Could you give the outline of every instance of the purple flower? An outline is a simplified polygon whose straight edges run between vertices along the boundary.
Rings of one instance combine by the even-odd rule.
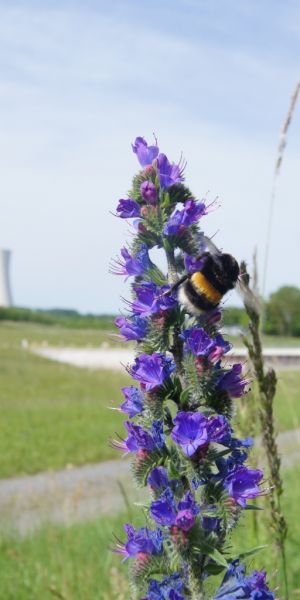
[[[148,165],[152,164],[153,160],[157,157],[159,150],[156,142],[156,146],[148,146],[147,141],[142,137],[137,137],[132,145],[133,152],[137,154],[137,157],[141,166],[144,167]]]
[[[163,581],[159,582],[156,580],[151,579],[148,587],[147,596],[142,600],[184,600],[184,597],[180,593],[183,589],[184,585],[179,574],[176,573],[166,578]]]
[[[170,526],[174,524],[176,519],[177,512],[176,511],[176,505],[173,493],[168,487],[156,501],[152,502],[150,508],[150,512],[152,517],[155,521],[157,523],[164,526]]]
[[[213,531],[219,528],[220,522],[221,522],[220,518],[217,517],[203,516],[201,520],[202,527],[205,529],[209,531]]]
[[[123,387],[122,392],[126,400],[121,404],[120,408],[122,412],[127,413],[130,418],[134,417],[135,415],[140,413],[143,409],[143,396],[140,390],[132,386],[127,387]]]
[[[124,555],[124,561],[141,553],[151,555],[161,554],[163,541],[162,532],[158,529],[153,531],[143,527],[137,530],[136,531],[132,525],[126,524],[124,528],[128,538],[126,543],[122,543],[119,539],[114,550],[116,553]]]
[[[127,219],[128,218],[139,217],[140,215],[140,206],[135,200],[128,198],[130,199],[120,199],[116,210],[117,210],[118,217]]]
[[[163,154],[159,154],[157,161],[157,167],[159,176],[160,184],[161,188],[167,188],[175,184],[175,183],[179,183],[183,181],[183,168],[179,165],[174,164],[169,162],[167,157]]]
[[[158,467],[153,468],[148,476],[147,482],[151,489],[156,491],[161,490],[169,486],[169,481],[167,471],[164,466],[160,466]]]
[[[171,358],[161,353],[154,353],[150,355],[142,353],[135,359],[135,363],[130,370],[132,377],[141,383],[141,385],[146,391],[150,391],[163,384],[166,379],[168,379],[175,368],[175,364]]]
[[[227,477],[224,481],[224,485],[227,490],[230,497],[234,498],[237,503],[244,508],[248,499],[252,499],[262,494],[258,485],[263,477],[263,472],[260,470],[251,470],[244,466],[240,466]]]
[[[206,259],[206,256],[199,257],[191,256],[187,254],[184,254],[184,260],[185,268],[188,273],[193,273],[197,271],[201,271]]]
[[[224,416],[218,415],[215,417],[210,417],[207,421],[207,430],[208,438],[210,442],[222,442],[226,444],[230,444],[231,438],[231,431],[230,426],[227,420]]]
[[[141,184],[140,189],[141,195],[144,201],[151,204],[155,205],[157,201],[158,196],[156,188],[154,184],[150,181],[145,181]]]
[[[176,517],[175,521],[175,525],[179,528],[186,532],[190,530],[193,526],[195,523],[195,517],[191,510],[187,509],[184,509],[179,511]]]
[[[121,249],[121,253],[123,260],[118,260],[114,261],[116,265],[110,270],[113,274],[129,276],[140,276],[151,267],[151,262],[148,253],[147,245],[143,244],[135,255],[131,255],[125,247]]]
[[[251,592],[251,596],[250,596],[252,600],[274,600],[275,596],[273,592],[272,593],[266,583],[266,571],[259,572],[255,570],[247,579],[247,584]]]
[[[185,349],[191,351],[195,356],[199,356],[203,357],[208,355],[215,347],[215,343],[202,328],[191,328],[193,329],[188,329],[183,332],[183,336],[185,341]]]
[[[152,436],[140,426],[127,421],[125,422],[125,426],[127,430],[129,435],[125,442],[128,452],[135,452],[140,449],[146,450],[150,452],[154,450],[155,446]]]
[[[208,435],[206,426],[207,424],[207,420],[205,416],[197,411],[197,413],[180,411],[174,419],[175,426],[171,433],[171,437],[176,443],[180,445],[185,455],[189,457],[193,455],[199,447],[206,445],[208,442]]]
[[[188,531],[194,524],[196,515],[199,514],[200,510],[195,501],[191,493],[192,492],[187,492],[187,493],[184,499],[178,503],[178,512],[176,517],[175,524],[177,526],[184,531]]]
[[[197,222],[202,216],[206,214],[206,206],[204,202],[196,202],[192,199],[185,201],[183,209],[173,212],[164,228],[163,233],[167,236],[177,236],[182,234],[185,232],[186,228]]]
[[[165,443],[165,438],[162,421],[155,419],[153,422],[150,430],[155,447],[159,449],[162,449]]]
[[[124,440],[114,440],[112,443],[113,447],[123,451],[127,454],[130,452],[137,452],[140,450],[151,452],[157,449],[161,449],[164,445],[165,437],[163,431],[163,426],[160,421],[154,420],[151,428],[150,433],[142,428],[143,427],[127,421],[124,424],[128,432],[128,437]]]
[[[234,397],[240,397],[245,394],[245,387],[250,383],[250,379],[241,379],[240,375],[242,371],[242,364],[238,363],[234,364],[231,370],[226,372],[217,379],[217,387],[220,389],[228,392],[229,396]]]
[[[208,357],[211,362],[216,362],[220,360],[226,352],[227,353],[231,348],[231,344],[227,341],[225,341],[221,334],[218,334],[214,339],[214,347],[210,353]]]
[[[173,292],[166,294],[170,289],[170,285],[165,285],[158,288],[159,307],[161,311],[166,311],[172,309],[177,303],[177,301],[176,292],[173,293]]]
[[[139,315],[150,316],[159,312],[160,308],[158,288],[154,283],[150,282],[144,282],[134,289],[136,298],[131,304],[132,310]]]
[[[150,512],[153,519],[159,524],[163,526],[170,526],[175,525],[184,531],[188,531],[194,525],[196,516],[199,512],[199,508],[190,492],[188,492],[183,500],[179,502],[177,508],[173,493],[170,488],[166,488],[157,500],[151,503]]]
[[[162,311],[170,310],[177,304],[177,300],[174,294],[163,295],[164,293],[170,289],[169,286],[163,286],[159,287],[152,282],[144,282],[135,288],[136,299],[131,303],[131,307],[134,313],[145,316],[149,316],[154,315]]]
[[[238,559],[230,564],[219,589],[214,597],[214,600],[235,600],[239,599],[258,600],[274,600],[275,596],[269,589],[266,583],[266,573],[255,571],[249,576],[245,576],[245,569],[244,565],[240,565]]]
[[[146,335],[149,327],[148,320],[144,318],[137,316],[133,316],[127,319],[124,317],[120,316],[116,318],[115,323],[120,330],[121,335],[128,341],[134,340],[139,341],[143,339]]]

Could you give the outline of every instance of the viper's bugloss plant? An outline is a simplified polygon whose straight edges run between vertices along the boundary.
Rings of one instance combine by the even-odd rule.
[[[126,435],[112,443],[117,449],[132,456],[132,472],[138,486],[148,486],[150,499],[144,507],[145,526],[138,529],[126,523],[124,540],[117,540],[115,551],[130,561],[131,597],[144,600],[169,600],[198,599],[232,600],[240,598],[256,600],[275,599],[267,585],[265,572],[257,572],[247,575],[239,556],[232,556],[230,536],[244,510],[255,507],[252,501],[267,491],[263,486],[263,472],[247,466],[248,451],[253,441],[235,437],[231,422],[235,404],[247,391],[249,380],[243,376],[241,364],[232,364],[226,355],[231,348],[220,332],[222,314],[219,303],[224,293],[221,284],[212,284],[206,272],[210,254],[205,237],[198,222],[213,208],[194,197],[184,183],[184,163],[173,164],[159,150],[157,143],[149,146],[142,137],[137,137],[132,147],[142,168],[134,178],[128,198],[119,200],[116,213],[119,218],[132,219],[132,233],[130,246],[121,249],[121,258],[114,261],[112,270],[118,274],[133,278],[132,286],[133,298],[126,302],[126,314],[117,318],[116,323],[123,340],[136,340],[136,355],[133,363],[126,368],[136,384],[121,389],[125,398],[119,409],[127,415],[125,423]],[[207,309],[194,311],[190,307],[193,297],[184,305],[180,300],[180,277],[196,274],[194,292],[202,297]],[[151,249],[156,247],[164,251],[167,260],[168,274],[163,273],[151,260]],[[213,281],[218,282],[218,272]]]

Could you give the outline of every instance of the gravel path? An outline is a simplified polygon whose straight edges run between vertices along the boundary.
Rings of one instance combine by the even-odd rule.
[[[142,499],[142,494],[138,495],[131,482],[129,460],[125,460],[108,461],[93,465],[89,465],[30,476],[0,480],[0,531],[13,528],[23,535],[27,534],[43,524],[48,522],[59,523],[66,525],[76,522],[91,520],[101,515],[115,513],[127,507],[121,490],[125,489],[130,503]],[[282,455],[282,463],[284,467],[289,467],[296,462],[300,461],[300,429],[281,433],[278,437],[279,448]]]

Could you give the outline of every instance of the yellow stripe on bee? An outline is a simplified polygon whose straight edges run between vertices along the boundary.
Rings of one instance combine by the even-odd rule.
[[[204,294],[208,300],[214,303],[218,303],[222,298],[222,294],[215,289],[208,281],[204,275],[200,272],[195,272],[191,277],[191,281],[193,285],[197,291]]]

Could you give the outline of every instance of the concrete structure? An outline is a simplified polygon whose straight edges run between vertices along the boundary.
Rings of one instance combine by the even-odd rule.
[[[9,250],[0,249],[0,306],[5,307],[12,306],[12,297],[10,285],[9,272],[9,265],[10,261],[11,251]]]

